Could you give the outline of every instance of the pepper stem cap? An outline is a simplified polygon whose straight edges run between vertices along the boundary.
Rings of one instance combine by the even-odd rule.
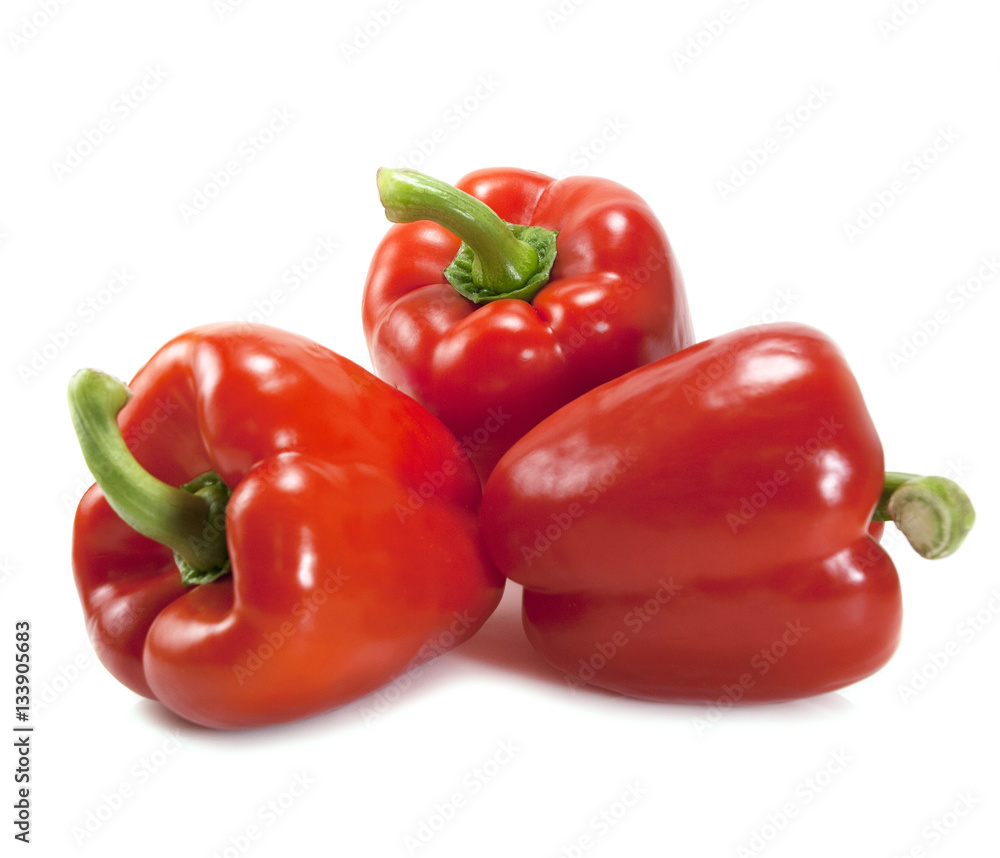
[[[110,375],[87,368],[75,374],[69,382],[68,398],[72,421],[87,465],[111,507],[124,522],[138,532],[172,549],[184,584],[206,583],[230,572],[230,564],[225,533],[225,512],[230,493],[228,487],[213,470],[178,488],[159,480],[141,466],[127,446],[117,422],[117,416],[133,395],[128,387]]]
[[[444,182],[411,169],[379,168],[376,179],[381,202],[390,221],[400,224],[429,219],[463,240],[458,253],[442,274],[459,293],[477,304],[508,298],[530,301],[548,281],[556,258],[556,232],[540,226],[506,223],[482,201]]]
[[[975,523],[975,511],[969,497],[957,483],[945,477],[889,472],[885,476],[883,491],[873,516],[874,520],[893,521],[917,553],[927,559],[939,559],[953,554],[962,544]]]

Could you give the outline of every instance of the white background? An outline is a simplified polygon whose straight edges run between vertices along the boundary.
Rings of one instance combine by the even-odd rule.
[[[33,847],[42,854],[408,855],[407,839],[436,830],[415,852],[424,855],[969,856],[996,854],[999,787],[996,720],[1000,579],[993,537],[998,510],[989,488],[996,466],[997,274],[983,264],[1000,254],[997,5],[989,0],[819,3],[721,0],[666,4],[603,0],[478,5],[450,0],[349,3],[186,0],[163,4],[8,0],[0,13],[0,277],[3,283],[4,481],[0,628],[12,677],[14,621],[31,620],[34,646]],[[191,728],[118,684],[94,659],[68,565],[73,505],[89,481],[63,402],[68,377],[88,365],[128,378],[165,340],[198,323],[251,316],[310,336],[368,367],[359,308],[370,253],[386,228],[373,183],[376,167],[407,162],[451,182],[479,167],[503,165],[612,177],[647,197],[668,231],[686,281],[699,339],[773,317],[815,324],[839,342],[858,376],[893,469],[957,476],[978,505],[979,525],[959,555],[936,564],[921,560],[890,530],[887,540],[903,580],[905,617],[901,648],[882,672],[842,692],[789,704],[723,709],[640,702],[570,689],[532,653],[520,631],[515,587],[477,638],[387,692],[292,726],[230,734]],[[239,170],[207,206],[191,213],[219,170],[235,159]],[[12,753],[0,775],[5,808],[14,800]],[[337,241],[337,251],[318,267],[309,262],[321,239]],[[314,271],[296,290],[282,278],[294,264]],[[262,131],[283,112],[282,127],[261,150]],[[128,286],[110,288],[116,271],[126,271]]]

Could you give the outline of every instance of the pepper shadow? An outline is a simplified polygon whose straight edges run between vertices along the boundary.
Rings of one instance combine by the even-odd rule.
[[[626,699],[620,694],[593,686],[581,685],[573,690],[567,686],[565,674],[548,663],[531,645],[523,628],[521,607],[522,587],[508,580],[500,603],[492,615],[474,636],[449,655],[475,661],[512,673],[536,682],[556,687],[569,694],[586,693],[609,698]]]
[[[535,679],[551,681],[558,678],[558,673],[534,649],[528,641],[522,625],[521,609],[522,587],[508,580],[502,599],[492,615],[472,637],[452,652],[454,656],[473,660]]]

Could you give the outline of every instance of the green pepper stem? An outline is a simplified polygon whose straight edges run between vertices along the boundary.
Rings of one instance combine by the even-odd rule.
[[[530,300],[547,281],[555,256],[555,232],[539,227],[507,224],[482,201],[446,183],[411,169],[379,168],[376,179],[381,201],[390,222],[401,223],[428,220],[437,223],[461,239],[464,244],[455,261],[445,272],[446,278],[463,294],[475,301],[482,302],[512,297]]]
[[[72,421],[87,465],[111,507],[125,523],[140,533],[172,549],[179,561],[197,572],[228,571],[228,558],[224,527],[224,511],[228,493],[218,480],[199,478],[185,490],[160,481],[141,466],[128,448],[117,422],[117,415],[133,395],[125,385],[105,373],[86,369],[75,374],[70,381],[68,395]]]
[[[975,511],[967,494],[953,481],[944,477],[924,476],[894,472],[886,472],[882,494],[873,515],[875,521],[893,521],[917,553],[929,560],[947,557],[959,548],[975,522]]]

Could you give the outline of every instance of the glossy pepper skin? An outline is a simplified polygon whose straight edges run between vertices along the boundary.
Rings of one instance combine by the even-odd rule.
[[[90,487],[80,503],[74,523],[73,568],[90,635],[101,661],[123,684],[193,722],[217,728],[244,728],[289,721],[340,705],[373,691],[402,672],[445,651],[473,634],[497,605],[504,585],[483,548],[477,519],[481,488],[474,470],[456,451],[456,439],[420,406],[353,363],[301,337],[263,326],[222,324],[190,330],[161,348],[130,382],[132,396],[117,417],[122,436],[141,468],[172,487],[214,470],[232,492],[224,512],[224,537],[232,572],[210,583],[183,586],[172,550],[132,529],[114,512],[100,486]],[[205,521],[206,540],[221,528],[223,519]]]
[[[514,445],[497,466],[485,488],[482,516],[488,546],[501,571],[524,586],[523,622],[531,643],[574,684],[588,683],[640,698],[689,700],[786,699],[832,691],[867,676],[885,664],[897,647],[901,623],[901,587],[890,557],[866,531],[885,478],[882,447],[855,380],[836,346],[820,332],[799,325],[773,325],[732,333],[699,344],[599,387],[558,411]]]
[[[463,178],[456,186],[482,202],[506,223],[539,227],[556,232],[556,257],[547,282],[531,298],[488,298],[481,304],[462,296],[442,273],[460,250],[460,238],[431,220],[396,223],[379,244],[368,272],[363,301],[364,330],[374,368],[380,377],[416,398],[445,423],[462,442],[483,480],[510,445],[546,416],[591,388],[693,343],[694,337],[681,277],[666,235],[651,209],[638,195],[613,181],[590,177],[553,178],[519,168],[477,170]],[[398,221],[423,215],[402,205],[389,218]],[[380,170],[380,189],[388,212],[391,205]]]

